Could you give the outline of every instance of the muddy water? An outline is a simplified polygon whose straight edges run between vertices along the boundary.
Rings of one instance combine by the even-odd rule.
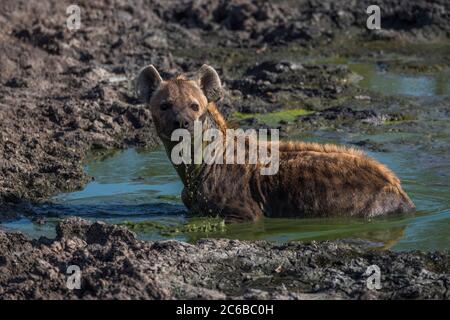
[[[344,239],[367,239],[375,246],[397,250],[439,250],[450,249],[450,162],[447,147],[450,143],[448,120],[434,119],[420,124],[434,128],[426,134],[420,131],[394,132],[387,127],[371,134],[361,133],[334,135],[324,131],[313,136],[291,135],[296,138],[323,142],[344,143],[351,141],[369,139],[374,142],[391,147],[389,152],[367,152],[388,166],[401,178],[404,188],[413,200],[418,210],[414,214],[375,219],[370,221],[359,219],[264,219],[258,222],[229,225],[224,229],[206,231],[185,232],[176,227],[190,222],[180,198],[182,185],[163,150],[138,150],[112,151],[100,157],[92,157],[86,166],[86,171],[96,179],[80,191],[59,195],[53,199],[55,204],[38,206],[35,210],[46,215],[47,224],[39,225],[25,219],[4,224],[3,228],[23,231],[33,237],[44,235],[53,236],[55,222],[68,214],[115,223],[131,222],[135,224],[153,222],[160,227],[137,229],[140,238],[151,240],[173,238],[192,242],[201,237],[226,237],[240,239],[263,239],[275,241]],[[345,62],[358,77],[358,86],[381,93],[411,96],[426,99],[448,97],[450,93],[450,73],[448,69],[432,73],[415,74],[387,71],[382,64],[370,64]],[[162,232],[162,226],[171,227],[172,233]],[[430,140],[428,144],[422,142],[425,138]],[[282,120],[277,114],[277,121]]]
[[[450,95],[450,69],[443,66],[429,66],[429,69],[421,63],[418,67],[413,59],[409,64],[404,62],[404,57],[401,62],[397,59],[372,62],[362,61],[355,61],[343,58],[337,57],[317,60],[311,60],[318,63],[347,65],[350,70],[354,72],[359,86],[369,90],[382,93],[386,95],[403,95],[413,97],[422,97],[445,96]],[[418,72],[418,68],[426,69]]]
[[[83,190],[70,193],[60,194],[52,199],[55,204],[39,205],[34,208],[37,212],[46,216],[46,225],[40,225],[33,223],[27,218],[4,224],[3,226],[10,229],[21,230],[35,238],[41,236],[54,236],[54,229],[55,223],[65,216],[78,216],[89,219],[106,221],[112,223],[121,223],[125,221],[155,221],[163,223],[185,222],[186,208],[181,204],[180,194],[183,186],[176,173],[163,150],[142,151],[134,149],[129,149],[122,151],[116,150],[108,152],[102,156],[92,155],[84,169],[94,180],[86,185]],[[157,239],[162,238],[155,234],[152,238]]]
[[[373,241],[375,246],[390,247],[396,250],[438,250],[450,248],[450,185],[446,176],[440,176],[441,167],[423,168],[420,163],[413,164],[414,154],[384,154],[370,153],[375,157],[392,168],[404,180],[404,187],[418,207],[417,214],[378,219],[371,221],[359,219],[304,219],[300,220],[266,219],[256,223],[246,223],[227,226],[223,232],[174,234],[165,236],[155,230],[138,232],[141,238],[151,240],[169,238],[191,241],[207,236],[243,239],[264,239],[276,241],[341,239],[360,238]],[[179,197],[182,186],[163,150],[142,151],[130,150],[114,152],[103,159],[92,161],[86,168],[87,172],[96,178],[84,190],[60,195],[54,199],[57,204],[40,208],[56,218],[48,218],[49,223],[43,226],[34,224],[26,219],[6,224],[7,228],[21,230],[34,237],[42,235],[52,236],[53,224],[63,215],[79,215],[92,219],[100,219],[111,223],[153,221],[170,226],[186,223],[189,219]]]

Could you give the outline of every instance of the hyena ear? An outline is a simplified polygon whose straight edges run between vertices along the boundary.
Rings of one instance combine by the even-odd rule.
[[[153,65],[149,65],[149,66],[142,68],[139,74],[135,80],[135,85],[136,93],[139,99],[147,104],[149,102],[151,97],[154,92],[159,86],[163,80],[160,75],[156,69]]]
[[[209,102],[215,102],[222,98],[223,93],[220,79],[215,69],[208,65],[204,64],[198,71],[198,81],[200,86]]]

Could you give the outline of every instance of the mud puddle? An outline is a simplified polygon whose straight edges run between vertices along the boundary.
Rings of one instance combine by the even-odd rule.
[[[182,186],[176,175],[163,150],[141,151],[131,149],[123,151],[117,151],[103,158],[94,160],[86,166],[87,172],[96,179],[88,184],[84,190],[60,195],[54,198],[55,204],[43,206],[36,209],[47,216],[43,225],[24,219],[4,224],[3,228],[21,231],[34,238],[41,236],[54,236],[54,224],[65,216],[75,215],[94,220],[101,220],[113,223],[124,223],[136,231],[141,239],[151,240],[168,239],[176,239],[193,242],[202,237],[221,237],[248,240],[262,239],[279,242],[298,240],[363,239],[374,241],[374,246],[399,250],[444,250],[450,247],[448,226],[450,222],[450,185],[445,182],[445,177],[440,177],[438,171],[431,168],[424,170],[420,164],[410,165],[414,154],[370,154],[392,168],[403,179],[404,187],[418,207],[418,211],[415,215],[398,216],[367,221],[362,219],[264,219],[256,223],[248,223],[229,225],[222,228],[194,228],[195,223],[201,226],[205,223],[201,219],[188,217],[179,197]]]
[[[86,185],[83,190],[57,195],[50,204],[37,205],[33,210],[44,219],[22,219],[0,225],[4,229],[22,231],[35,239],[40,236],[53,237],[55,223],[66,216],[80,216],[88,219],[105,221],[110,223],[125,224],[137,233],[141,239],[151,240],[166,239],[176,239],[193,242],[202,237],[220,237],[249,240],[262,239],[280,242],[300,240],[366,239],[372,241],[375,246],[397,250],[442,250],[450,248],[450,176],[450,167],[447,147],[450,143],[448,120],[430,118],[386,123],[369,132],[363,131],[338,132],[334,130],[318,130],[310,133],[289,131],[289,139],[347,144],[369,141],[368,145],[361,145],[371,155],[392,169],[401,178],[404,188],[419,209],[414,215],[398,216],[376,219],[370,221],[359,219],[264,219],[256,223],[235,224],[224,226],[219,218],[200,219],[188,216],[180,198],[182,185],[163,149],[147,150],[130,149],[123,151],[110,151],[89,158],[85,170],[94,180]],[[381,93],[387,97],[392,95],[422,98],[420,107],[427,105],[432,99],[450,96],[450,69],[440,68],[418,72],[413,68],[399,67],[394,60],[373,62],[352,61],[339,58],[315,61],[322,64],[344,64],[354,73],[352,81],[369,92]],[[254,117],[272,127],[280,123],[292,123],[297,118],[313,113],[303,108],[262,114],[234,114],[238,120]]]
[[[387,95],[402,95],[418,97],[426,97],[450,95],[450,69],[446,68],[442,70],[432,71],[428,73],[417,73],[399,70],[389,70],[385,62],[379,62],[374,64],[366,63],[348,62],[349,69],[361,77],[357,82],[358,86],[367,89]]]

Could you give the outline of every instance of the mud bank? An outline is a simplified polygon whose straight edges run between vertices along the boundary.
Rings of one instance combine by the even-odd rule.
[[[57,224],[57,238],[31,241],[21,234],[0,232],[0,299],[103,299],[120,298],[175,299],[314,299],[322,298],[344,299],[449,299],[450,295],[448,288],[450,282],[449,267],[450,256],[449,252],[431,253],[396,253],[388,251],[365,250],[364,243],[329,242],[295,243],[276,245],[263,241],[252,242],[231,240],[201,240],[195,245],[175,241],[150,242],[137,240],[134,234],[126,228],[73,218]],[[378,265],[381,270],[381,290],[369,290],[366,285],[367,276],[363,274],[369,265]],[[78,265],[81,271],[81,290],[66,289],[68,265]]]

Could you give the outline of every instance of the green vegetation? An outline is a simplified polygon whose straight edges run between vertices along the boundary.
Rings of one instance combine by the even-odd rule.
[[[417,120],[417,117],[413,115],[409,114],[393,114],[395,115],[391,115],[391,119],[383,122],[385,123],[382,123],[386,125],[391,125],[400,124],[405,122],[409,122]]]
[[[185,223],[179,223],[172,225],[163,224],[163,223],[155,221],[151,221],[131,222],[127,221],[120,224],[125,226],[131,230],[136,232],[145,233],[155,232],[163,236],[173,236],[183,234],[200,233],[204,234],[225,232],[226,226],[225,221],[220,218],[207,217],[203,218],[193,218]]]

